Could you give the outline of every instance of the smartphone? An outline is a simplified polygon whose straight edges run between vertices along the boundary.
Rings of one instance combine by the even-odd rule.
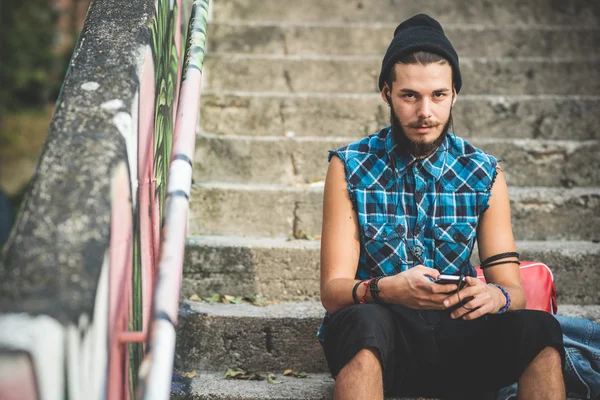
[[[467,282],[466,281],[466,277],[464,276],[452,275],[446,275],[442,274],[438,276],[438,278],[433,282],[440,284],[456,284],[458,288],[458,291],[462,290],[465,286]]]
[[[456,284],[458,285],[462,281],[464,280],[464,276],[452,275],[446,275],[442,274],[438,276],[434,282],[440,284]]]

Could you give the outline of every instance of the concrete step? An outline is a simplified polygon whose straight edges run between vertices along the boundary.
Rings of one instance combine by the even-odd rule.
[[[369,55],[383,57],[397,24],[356,24],[340,23],[336,24],[320,23],[286,22],[273,24],[257,21],[225,21],[210,24],[208,50],[210,52],[294,55]],[[600,55],[596,42],[600,34],[600,28],[577,25],[573,26],[527,26],[451,25],[445,28],[445,32],[461,57],[567,57]]]
[[[221,235],[287,237],[303,232],[313,236],[321,232],[323,187],[302,187],[271,185],[252,185],[217,183],[202,183],[193,185],[188,233],[192,235]],[[600,187],[567,189],[534,187],[535,188],[510,188],[513,228],[516,240],[589,240],[600,239]]]
[[[287,138],[280,136],[260,137],[211,135],[205,134],[198,137],[195,156],[194,173],[194,182],[208,182],[212,181],[281,184],[309,183],[316,180],[324,180],[328,166],[326,151],[344,146],[351,141],[346,137],[299,137]],[[475,139],[468,139],[471,144],[501,159],[509,186],[600,186],[600,141],[570,141],[507,139]]]
[[[202,131],[224,135],[283,136],[286,131],[298,136],[347,137],[359,137],[369,135],[390,123],[389,109],[378,94],[257,92],[217,92],[205,90],[202,95],[201,122]],[[493,137],[582,140],[600,139],[600,113],[595,112],[600,108],[600,96],[495,96],[465,95],[461,93],[453,109],[455,132],[462,137],[495,138]]]
[[[259,295],[268,300],[287,301],[317,300],[319,296],[320,240],[296,240],[219,236],[188,236],[183,273],[182,294],[189,297],[195,294],[204,297],[217,293],[248,297]],[[542,261],[548,265],[553,272],[560,303],[579,304],[600,304],[600,275],[596,272],[600,261],[600,244],[589,242],[555,241],[518,241],[517,248],[522,260]],[[471,260],[474,265],[480,264],[476,249]]]
[[[300,92],[336,92],[373,93],[378,91],[377,83],[381,65],[381,56],[290,56],[223,53],[210,53],[205,60],[205,87],[213,91],[230,90]],[[547,58],[464,58],[460,60],[463,79],[462,94],[585,94],[596,95],[600,93],[600,62],[595,58],[576,59],[572,58],[551,59]]]
[[[204,371],[225,370],[238,367],[255,371],[281,372],[287,369],[308,372],[328,372],[327,366],[321,346],[315,336],[324,314],[324,310],[319,302],[300,302],[282,303],[260,307],[249,304],[230,305],[195,302],[184,300],[180,313],[177,334],[177,353],[181,359],[182,366],[187,370],[192,368]],[[596,305],[585,306],[559,305],[559,312],[564,315],[580,316],[596,321],[600,321],[600,306]]]
[[[519,24],[538,24],[598,25],[600,21],[600,12],[598,3],[585,0],[567,0],[552,2],[545,0],[530,0],[525,2],[518,0],[507,0],[500,2],[474,2],[467,0],[424,0],[417,2],[406,0],[357,0],[324,2],[320,0],[235,0],[231,1],[216,1],[213,7],[213,16],[215,21],[247,20],[288,21],[314,21],[380,23],[397,23],[417,13],[427,12],[440,21],[443,26],[447,24],[488,24],[513,26]]]

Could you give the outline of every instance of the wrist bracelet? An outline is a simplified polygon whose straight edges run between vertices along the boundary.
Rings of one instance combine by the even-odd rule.
[[[488,284],[498,288],[506,298],[506,302],[505,306],[500,309],[496,314],[502,314],[506,312],[509,308],[511,304],[511,298],[509,293],[500,285],[492,283]]]
[[[373,301],[377,304],[383,305],[384,303],[379,294],[378,284],[379,280],[383,278],[384,277],[378,276],[371,281],[369,285],[369,290],[373,299]]]
[[[354,303],[355,304],[359,304],[360,302],[357,295],[357,290],[362,281],[358,281],[354,286],[352,292],[352,296]]]

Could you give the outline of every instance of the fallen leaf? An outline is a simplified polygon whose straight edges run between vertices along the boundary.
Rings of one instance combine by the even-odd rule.
[[[196,370],[193,370],[189,372],[183,372],[181,375],[186,378],[192,378],[196,376],[197,375]]]
[[[303,372],[296,372],[290,369],[288,369],[283,372],[284,377],[285,376],[290,376],[298,378],[307,378],[309,375]]]
[[[228,369],[224,377],[227,379],[250,380],[255,381],[265,380],[265,377],[257,373],[253,373],[240,369]]]
[[[235,378],[242,375],[246,375],[247,373],[246,371],[239,369],[228,369],[225,375],[225,378]]]
[[[229,301],[233,304],[239,304],[243,302],[243,297],[241,296],[237,296],[231,300]]]
[[[226,300],[231,302],[231,301],[235,299],[235,296],[229,295],[225,295],[222,297]]]
[[[196,294],[192,294],[194,295],[190,296],[189,300],[194,301],[199,301],[203,300]]]
[[[203,298],[203,300],[208,302],[211,303],[215,303],[219,302],[221,297],[219,294],[216,293],[208,297]]]
[[[271,384],[279,384],[283,382],[279,381],[278,381],[274,375],[270,373],[268,373],[267,376],[267,382]]]

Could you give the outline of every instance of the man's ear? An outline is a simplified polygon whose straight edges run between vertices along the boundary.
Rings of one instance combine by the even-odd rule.
[[[453,86],[452,91],[452,99],[451,108],[453,107],[457,100],[457,94],[455,89]]]
[[[386,83],[382,89],[381,94],[382,98],[387,105],[388,103],[388,106],[391,106],[391,102],[390,91],[388,86],[387,83]]]

